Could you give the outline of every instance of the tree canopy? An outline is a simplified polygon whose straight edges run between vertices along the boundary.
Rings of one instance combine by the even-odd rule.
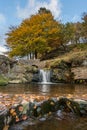
[[[6,35],[7,35],[7,40],[6,38],[7,45],[10,49],[9,54],[11,57],[16,56],[25,56],[31,53],[35,54],[35,55],[37,59],[37,55],[40,56],[46,54],[46,53],[56,49],[60,46],[63,46],[70,42],[73,43],[80,43],[80,39],[87,41],[87,15],[85,12],[82,18],[82,23],[78,22],[74,23],[69,22],[65,24],[63,24],[59,21],[56,21],[53,16],[50,10],[48,10],[45,8],[40,8],[37,14],[32,15],[28,18],[23,20],[21,24],[19,26],[15,27],[13,26],[9,28],[9,30]]]
[[[24,20],[23,21],[18,27],[11,27],[7,35],[8,36],[6,42],[7,40],[7,45],[11,48],[10,55],[11,56],[23,56],[29,54],[31,52],[35,53],[36,52],[40,54],[43,54],[50,51],[51,50],[56,48],[60,44],[59,39],[60,39],[58,34],[59,34],[61,30],[60,27],[60,22],[57,22],[52,15],[52,13],[44,8],[40,8],[40,9],[37,14],[31,16],[31,17]]]

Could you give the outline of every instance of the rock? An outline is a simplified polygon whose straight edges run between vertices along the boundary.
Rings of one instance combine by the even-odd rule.
[[[62,61],[60,63],[56,64],[56,67],[54,64],[54,68],[52,65],[52,72],[51,81],[54,82],[64,82],[68,83],[71,82],[72,78],[72,74],[70,70],[70,64],[66,62]]]
[[[0,73],[4,73],[4,74],[8,72],[8,67],[9,69],[10,62],[9,58],[3,55],[0,55]]]
[[[9,126],[10,125],[6,125],[3,129],[4,130],[8,130]]]
[[[38,81],[38,71],[39,73],[38,69],[38,66],[36,64],[38,63],[39,65],[39,60],[32,60],[32,64],[31,61],[26,60],[16,61],[8,58],[8,57],[1,55],[0,56],[0,72],[1,76],[3,73],[3,77],[5,77],[10,80],[9,81],[9,83],[27,83],[34,81],[36,81],[34,82]],[[8,82],[7,82],[3,80],[3,83],[1,80],[1,85],[7,84]]]
[[[39,82],[39,73],[35,74],[34,73],[32,80],[32,82]]]
[[[5,121],[5,117],[7,113],[7,109],[4,105],[0,105],[0,130],[3,130],[4,126],[7,125]]]
[[[57,111],[57,115],[59,118],[63,118],[63,114],[61,110],[59,110]]]
[[[55,110],[55,102],[51,99],[46,101],[45,101],[41,104],[41,108],[42,114],[43,115],[50,112],[54,112]]]
[[[87,66],[87,58],[85,61],[84,59],[82,65],[85,66]]]
[[[3,130],[4,126],[4,115],[2,115],[4,114],[0,115],[0,130]]]
[[[71,73],[72,72],[74,76],[73,79],[77,81],[79,82],[77,83],[84,83],[84,79],[86,82],[87,78],[87,67],[85,66],[81,67],[74,67],[71,69]]]
[[[57,82],[72,83],[78,83],[82,84],[82,83],[86,84],[87,82],[87,59],[85,56],[84,58],[82,57],[80,58],[71,58],[71,59],[67,61],[63,60],[57,60],[59,61],[55,60],[55,61],[51,66],[52,71],[53,73],[51,77],[51,81],[53,82]]]
[[[87,116],[87,101],[79,99],[77,99],[73,100],[79,104],[79,107],[81,115],[83,115]]]
[[[3,86],[8,84],[8,79],[6,77],[1,74],[0,75],[0,86]]]
[[[28,103],[27,101],[23,100],[23,102],[20,102],[22,103],[16,106],[11,107],[8,112],[3,105],[3,109],[1,106],[0,117],[0,126],[1,130],[3,127],[6,128],[3,126],[9,126],[7,125],[13,126],[11,125],[21,122],[19,121],[24,121],[28,119],[30,122],[32,117],[32,121],[35,120],[45,121],[47,118],[52,116],[52,112],[57,112],[57,117],[58,115],[59,119],[63,119],[63,116],[67,114],[67,113],[70,114],[70,113],[74,114],[78,116],[85,116],[83,115],[87,116],[87,101],[76,99],[78,100],[74,99],[69,99],[65,97],[59,97],[61,98],[56,99],[58,98],[51,98],[47,100],[41,101],[43,102],[39,102],[33,101]]]
[[[20,80],[10,80],[9,83],[16,84],[17,83],[18,84],[23,82]]]
[[[61,110],[65,112],[71,112],[79,116],[83,116],[83,115],[87,116],[87,101],[77,99],[77,100],[70,99],[66,98],[63,97],[62,99],[61,97],[57,103],[57,109]]]
[[[43,117],[43,118],[38,119],[41,121],[45,121],[47,119]]]

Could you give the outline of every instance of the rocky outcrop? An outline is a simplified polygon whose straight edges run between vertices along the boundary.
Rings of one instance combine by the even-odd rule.
[[[52,72],[51,81],[54,82],[67,82],[65,83],[70,82],[72,81],[72,77],[71,68],[70,69],[71,64],[63,61],[60,62],[60,63],[55,66],[52,66]]]
[[[8,67],[9,69],[10,62],[9,58],[5,57],[7,56],[0,55],[0,73],[7,73],[8,71]]]
[[[7,112],[8,113],[3,116],[5,118],[2,118],[0,115],[0,119],[1,118],[3,119],[2,122],[3,125],[2,128],[7,125],[12,126],[12,125],[17,123],[21,121],[25,121],[25,120],[33,118],[31,119],[35,120],[39,119],[40,120],[44,118],[45,120],[51,115],[52,117],[52,113],[57,112],[57,114],[60,110],[61,113],[71,113],[78,116],[87,116],[87,101],[78,99],[69,99],[65,97],[61,97],[59,98],[50,98],[50,99],[39,102],[35,101],[31,102],[26,102],[24,101],[23,103],[16,106],[12,106]]]
[[[7,115],[7,109],[4,105],[0,105],[0,130],[3,130],[3,128],[6,124],[7,125],[5,121],[6,113]]]
[[[55,65],[55,64],[51,66],[53,73],[52,77],[51,77],[53,82],[58,82],[73,83],[87,83],[87,60],[85,59],[79,60],[74,59],[68,62],[69,61],[63,61],[63,60]]]
[[[77,63],[78,64],[73,63],[71,69],[72,74],[73,72],[74,77],[73,78],[74,82],[79,83],[87,83],[87,59],[84,59],[84,60],[79,63],[81,64]]]
[[[40,60],[24,60],[22,59],[17,61],[13,60],[10,59],[6,57],[1,55],[0,58],[0,79],[1,79],[0,81],[3,86],[4,82],[5,84],[10,83],[24,83],[35,82],[39,82],[39,69],[42,68],[51,69],[51,82],[55,82],[72,83],[87,83],[87,59],[85,55],[85,57],[77,58],[71,58],[67,60],[67,57],[64,58],[66,59],[60,58],[62,59],[57,59],[53,61],[41,61],[40,63]],[[55,62],[52,64],[50,63]]]
[[[4,85],[8,83],[28,83],[33,81],[38,82],[39,80],[38,72],[39,74],[39,72],[37,64],[40,64],[38,62],[40,61],[38,60],[30,60],[32,61],[24,60],[23,59],[16,61],[18,60],[13,60],[8,58],[8,57],[1,55],[0,56],[0,85]]]
[[[26,65],[25,63],[25,65],[21,64],[17,63],[19,64],[14,65],[13,67],[7,75],[7,76],[9,79],[9,83],[27,83],[38,80],[39,79],[35,77],[38,77],[38,72],[39,74],[38,68],[35,66]]]
[[[87,67],[85,66],[81,66],[83,67],[77,67],[71,68],[71,72],[74,73],[74,79],[76,80],[83,79],[87,79]]]
[[[0,55],[0,74],[3,73],[4,74],[8,73],[11,68],[12,68],[15,63],[17,63],[17,61],[10,59],[7,57],[3,55]]]

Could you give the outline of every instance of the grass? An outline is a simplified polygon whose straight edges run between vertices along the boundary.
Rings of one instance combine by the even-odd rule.
[[[51,60],[47,60],[47,62],[46,62],[48,66],[51,66],[50,67],[54,66],[54,67],[60,63],[61,61],[70,62],[77,60],[81,61],[82,60],[86,58],[87,56],[87,50],[81,50],[77,51],[70,51],[70,52],[63,55],[55,58],[56,59]],[[49,65],[48,65],[48,64],[49,64]]]
[[[8,84],[8,79],[1,75],[0,76],[0,86],[3,86]]]

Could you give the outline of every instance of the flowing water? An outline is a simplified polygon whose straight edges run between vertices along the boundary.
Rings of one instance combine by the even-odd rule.
[[[40,79],[39,77],[40,82],[46,84],[50,83],[50,77],[51,73],[50,70],[46,70],[40,69],[40,74],[39,75]]]
[[[42,95],[46,96],[46,95],[51,97],[58,96],[65,96],[69,97],[85,99],[87,100],[87,85],[83,85],[65,84],[11,84],[7,86],[0,87],[0,91],[1,93],[16,94],[28,94]],[[26,121],[21,124],[18,124],[13,128],[10,130],[87,130],[87,118],[83,117],[75,117],[71,115],[66,115],[62,118],[56,115],[51,118],[45,121],[39,121],[34,123]]]

